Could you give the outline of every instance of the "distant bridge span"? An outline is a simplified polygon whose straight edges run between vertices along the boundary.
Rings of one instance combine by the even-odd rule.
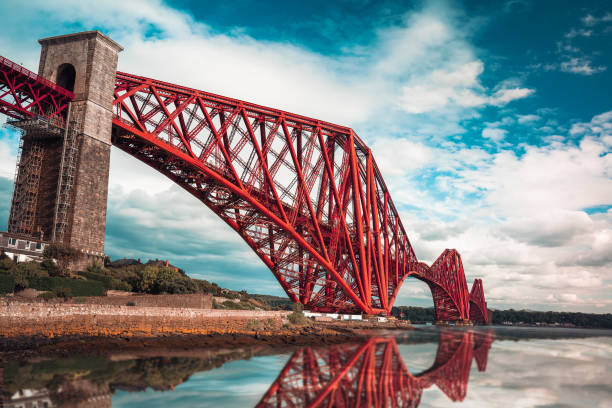
[[[485,292],[476,293],[483,301],[469,295],[460,256],[455,250],[447,250],[429,267],[417,259],[371,150],[350,128],[185,87],[131,74],[116,72],[112,102],[112,144],[167,176],[200,200],[240,235],[271,271],[292,301],[303,303],[308,310],[327,312],[389,314],[404,278],[413,276],[427,283],[431,289],[438,320],[470,320],[470,304],[482,306]],[[33,117],[44,120],[61,129],[65,127],[67,107],[75,94],[5,59],[0,59],[0,112],[18,121]],[[44,48],[76,40],[65,36],[40,41]],[[99,33],[87,32],[78,35],[110,41]],[[479,311],[479,321],[486,322],[486,312]],[[26,229],[15,232],[34,234]]]

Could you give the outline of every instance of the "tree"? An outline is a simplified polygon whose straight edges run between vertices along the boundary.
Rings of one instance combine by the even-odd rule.
[[[20,268],[13,268],[15,269],[11,270],[11,275],[13,276],[14,280],[15,287],[15,291],[19,291],[28,288],[29,286],[28,278],[27,273],[24,269]]]
[[[18,264],[12,269],[8,272],[14,277],[15,283],[15,289],[20,290],[28,288],[30,285],[30,281],[37,278],[42,277],[48,276],[47,271],[41,268],[40,264],[36,262],[23,262]]]
[[[11,269],[15,266],[15,264],[7,255],[2,252],[0,255],[0,270],[5,271],[7,271]]]
[[[41,263],[41,267],[47,271],[49,275],[55,277],[61,275],[61,272],[54,260],[48,257],[44,257]]]
[[[53,244],[46,245],[43,254],[44,257],[50,258],[56,260],[59,269],[62,274],[66,275],[70,275],[70,263],[78,261],[83,255],[81,251],[65,243],[51,243]]]
[[[151,266],[147,266],[141,270],[137,272],[137,279],[135,283],[135,288],[140,292],[148,293],[152,293],[157,276],[157,268]]]

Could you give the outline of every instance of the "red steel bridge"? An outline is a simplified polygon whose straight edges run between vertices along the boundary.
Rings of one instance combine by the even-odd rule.
[[[374,337],[360,345],[340,345],[323,348],[304,348],[294,353],[258,404],[257,408],[276,407],[418,407],[424,390],[435,385],[454,402],[465,400],[472,361],[476,359],[477,371],[485,371],[490,347],[494,339],[493,333],[463,332],[458,333],[448,332],[441,333],[435,360],[430,368],[418,374],[411,374],[403,363],[395,338]]]
[[[250,103],[127,73],[116,72],[112,125],[112,144],[162,173],[196,197],[238,233],[271,271],[292,301],[303,303],[308,310],[327,312],[389,314],[404,279],[411,276],[425,282],[432,292],[437,320],[487,322],[487,312],[481,280],[477,280],[469,293],[460,255],[456,250],[445,250],[431,266],[418,261],[371,150],[350,128]],[[0,56],[0,112],[15,120],[34,116],[62,128],[73,93]]]

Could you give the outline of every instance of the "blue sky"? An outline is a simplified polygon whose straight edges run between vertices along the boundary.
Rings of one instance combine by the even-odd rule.
[[[352,127],[372,148],[419,258],[431,263],[445,248],[457,248],[462,255],[469,283],[482,276],[491,307],[612,312],[612,105],[609,91],[612,87],[612,5],[603,1],[465,1],[256,2],[239,0],[230,3],[189,1],[153,2],[1,2],[0,13],[14,16],[3,23],[0,44],[1,54],[36,71],[39,54],[38,38],[97,28],[125,47],[119,58],[119,69],[296,112]],[[112,152],[106,251],[113,257],[167,258],[197,277],[211,279],[230,288],[281,295],[280,286],[241,240],[192,197],[146,167],[113,148]],[[5,230],[18,140],[16,133],[4,128],[0,132],[0,228]],[[397,304],[430,305],[431,299],[425,284],[410,281],[401,291]]]

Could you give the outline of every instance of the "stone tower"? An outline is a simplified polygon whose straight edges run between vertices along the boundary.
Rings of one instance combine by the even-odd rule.
[[[65,242],[86,253],[82,263],[86,265],[93,258],[104,257],[104,245],[112,123],[112,105],[118,55],[122,47],[98,31],[89,31],[38,40],[42,47],[39,68],[40,75],[75,93],[68,113],[66,129],[49,130],[30,120],[20,126],[23,130],[22,147],[9,222],[9,232],[47,241]]]

